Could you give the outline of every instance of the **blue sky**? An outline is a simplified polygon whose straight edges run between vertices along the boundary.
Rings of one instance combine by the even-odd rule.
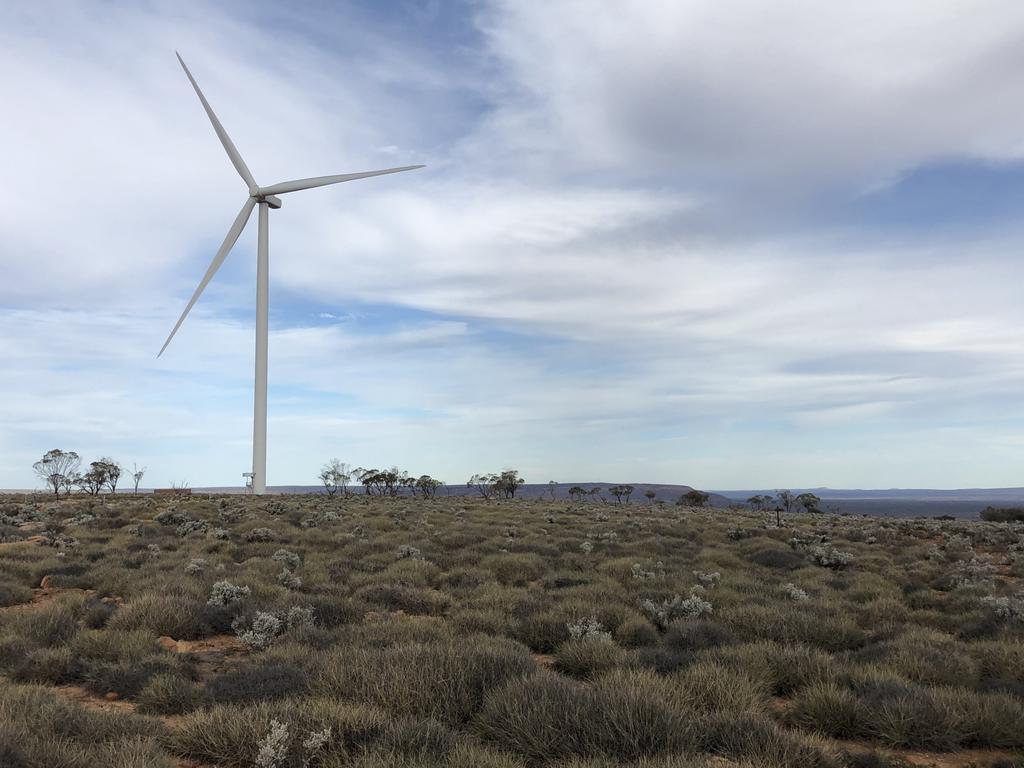
[[[0,216],[0,487],[33,487],[31,463],[52,446],[148,466],[147,484],[233,485],[250,464],[255,226],[249,227],[162,359],[156,353],[246,196],[173,55],[179,49],[259,182],[424,162],[426,170],[290,195],[271,218],[270,484],[306,483],[331,456],[363,466],[395,465],[459,484],[476,472],[518,467],[528,480],[675,482],[705,487],[951,487],[1024,485],[1024,231],[1024,105],[1017,88],[1024,60],[1024,5],[992,0],[828,3],[687,0],[266,3],[14,3],[6,6],[0,48],[4,188]]]

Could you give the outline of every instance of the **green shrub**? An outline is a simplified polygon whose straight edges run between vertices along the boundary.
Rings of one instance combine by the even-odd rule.
[[[536,667],[525,650],[508,641],[479,636],[456,642],[404,645],[381,649],[346,649],[330,655],[324,662],[319,681],[320,690],[325,694],[369,703],[399,715],[421,718],[432,718],[448,724],[463,724],[480,707],[487,692],[510,678],[520,677],[533,671]]]
[[[0,580],[0,608],[28,602],[32,597],[32,590],[25,586],[16,582],[4,579]]]
[[[538,653],[550,653],[558,646],[570,638],[567,625],[571,617],[561,612],[551,611],[545,611],[533,614],[522,620],[516,632],[516,638]]]
[[[997,508],[989,506],[980,512],[980,518],[985,521],[996,522],[1003,522],[1024,521],[1024,508]]]
[[[156,636],[169,636],[175,639],[193,640],[203,637],[210,633],[210,627],[204,619],[205,605],[204,600],[173,594],[146,594],[133,599],[110,619],[108,626],[114,630],[145,630]]]
[[[628,648],[633,648],[653,645],[658,642],[659,636],[657,630],[647,619],[639,617],[626,618],[614,632],[614,639],[621,645]]]
[[[672,699],[680,706],[700,713],[739,712],[762,712],[766,706],[768,691],[763,682],[742,672],[704,660],[677,672],[669,678],[673,691]]]
[[[726,627],[714,621],[698,619],[693,620],[683,619],[672,622],[666,629],[664,639],[665,645],[682,650],[694,651],[726,645],[734,642],[733,633]]]
[[[751,553],[747,558],[752,562],[765,567],[785,571],[793,571],[806,565],[806,561],[803,555],[791,549],[785,548],[762,548]]]
[[[816,682],[800,690],[794,699],[790,715],[793,723],[803,728],[837,738],[850,739],[863,738],[865,734],[865,724],[866,714],[861,700],[849,690],[833,682]]]
[[[747,761],[753,765],[768,765],[774,768],[838,768],[837,762],[823,744],[809,737],[786,731],[764,715],[742,714],[713,715],[704,721],[701,733],[701,745],[703,750],[728,757],[732,760]]]
[[[587,679],[597,676],[621,664],[625,657],[625,652],[609,638],[591,636],[567,641],[556,649],[554,665],[557,670],[572,677]]]
[[[240,665],[210,680],[206,686],[206,693],[216,704],[240,704],[297,696],[305,693],[309,685],[309,677],[303,669],[292,663],[269,660],[253,664]]]
[[[253,768],[260,747],[270,730],[271,721],[276,720],[288,726],[291,740],[288,747],[298,746],[293,742],[311,733],[331,729],[330,739],[323,750],[328,754],[348,755],[376,742],[391,720],[385,713],[375,708],[324,699],[306,699],[263,702],[242,706],[218,705],[186,715],[166,738],[169,749],[178,756],[229,768]]]
[[[188,713],[202,706],[206,699],[201,690],[191,681],[179,674],[173,673],[160,673],[151,677],[140,691],[136,702],[138,711],[143,714],[166,715],[176,715]]]
[[[371,584],[356,590],[355,597],[371,606],[393,611],[403,611],[410,614],[422,614],[435,615],[443,613],[450,605],[450,597],[434,589],[410,587],[397,584]]]
[[[621,760],[631,760],[685,748],[692,742],[686,720],[658,696],[640,685],[587,688],[545,672],[529,677],[514,680],[490,692],[476,721],[476,730],[486,739],[501,747],[522,755],[529,761],[546,761],[574,756],[593,756],[606,755]]]

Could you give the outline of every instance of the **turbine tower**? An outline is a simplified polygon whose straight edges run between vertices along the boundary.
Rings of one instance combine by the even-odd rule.
[[[269,277],[269,245],[268,222],[269,210],[281,208],[279,195],[353,180],[423,168],[417,165],[346,174],[316,177],[283,182],[264,187],[259,186],[211,107],[180,55],[175,53],[210,120],[219,139],[236,170],[248,187],[248,196],[204,275],[157,356],[162,355],[191,309],[219,268],[242,232],[255,206],[259,205],[258,228],[255,365],[252,478],[252,492],[263,495],[266,491],[267,383],[268,357]]]

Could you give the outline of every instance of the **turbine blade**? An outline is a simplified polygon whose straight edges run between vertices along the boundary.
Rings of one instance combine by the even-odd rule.
[[[180,55],[176,52],[177,57],[200,100],[213,126],[216,133],[236,170],[249,187],[250,193],[254,192],[258,186],[240,154],[218,119],[194,78]]]
[[[407,171],[425,167],[423,164],[410,166],[347,174],[317,177],[283,182],[259,189],[260,195],[276,195],[354,180],[376,176]]]
[[[177,321],[157,356],[161,356],[205,288],[221,265],[240,235],[246,224],[256,203],[255,198],[249,197],[246,201],[233,223],[220,247],[184,310]]]

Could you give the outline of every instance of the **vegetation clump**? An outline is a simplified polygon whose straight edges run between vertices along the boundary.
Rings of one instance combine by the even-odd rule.
[[[519,476],[480,475],[470,497],[446,497],[398,470],[350,470],[339,462],[325,467],[325,493],[276,498],[67,494],[63,487],[36,503],[0,498],[0,765],[72,768],[154,766],[424,768],[701,768],[729,765],[745,768],[895,768],[914,751],[943,751],[954,765],[964,749],[985,766],[1024,758],[1024,541],[1016,523],[852,518],[820,513],[812,500],[778,493],[752,510],[710,508],[697,493],[680,505],[657,503],[622,486],[571,489],[573,499],[522,499]]]

